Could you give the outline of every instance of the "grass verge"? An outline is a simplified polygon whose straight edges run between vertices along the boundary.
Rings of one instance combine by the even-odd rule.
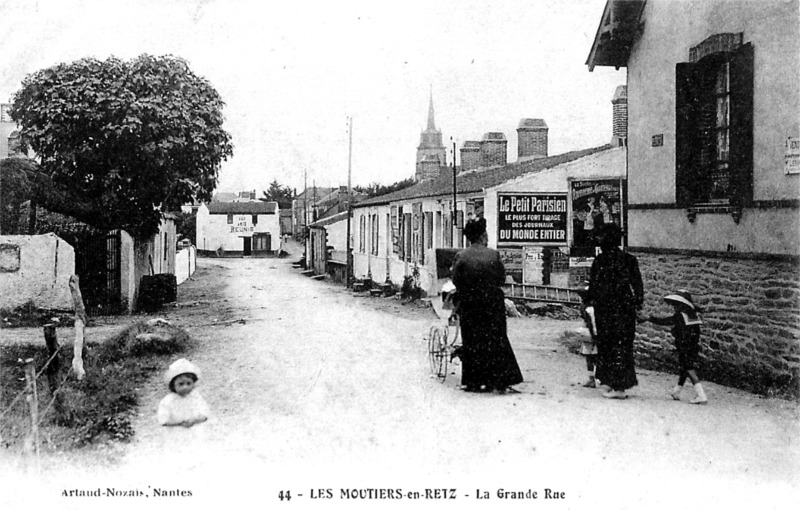
[[[40,438],[42,451],[68,450],[94,444],[117,441],[126,441],[133,436],[132,419],[139,401],[138,392],[156,372],[163,372],[176,355],[189,349],[191,340],[185,331],[166,324],[141,321],[135,323],[104,342],[86,344],[84,366],[87,375],[79,382],[71,372],[72,348],[61,349],[57,356],[59,366],[56,381],[64,381],[56,393],[52,390],[44,373],[37,380]],[[2,433],[0,448],[11,453],[22,453],[31,426],[31,416],[28,402],[24,396],[13,403],[25,386],[22,360],[33,358],[38,373],[50,358],[44,345],[12,345],[0,347],[0,383],[2,390],[0,397],[0,413],[5,413],[0,422]],[[62,335],[72,330],[59,329]]]

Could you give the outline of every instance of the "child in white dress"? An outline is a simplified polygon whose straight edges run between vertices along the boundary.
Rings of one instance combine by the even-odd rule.
[[[207,421],[210,415],[210,410],[205,400],[195,387],[200,375],[199,368],[187,360],[182,358],[169,365],[165,378],[170,391],[159,403],[157,414],[158,422],[164,426],[178,426],[189,427]]]

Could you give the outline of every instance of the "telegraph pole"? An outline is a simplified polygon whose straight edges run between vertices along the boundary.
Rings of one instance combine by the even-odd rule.
[[[304,190],[303,205],[304,209],[303,226],[303,234],[304,254],[306,269],[308,268],[308,262],[309,264],[308,255],[307,239],[308,207],[308,200],[307,177],[307,171],[308,170],[304,169]]]
[[[456,176],[456,143],[457,142],[453,141],[453,160],[452,164],[453,168],[453,205],[452,210],[451,233],[451,247],[455,249],[455,236],[457,216],[457,208],[456,201],[457,197]]]

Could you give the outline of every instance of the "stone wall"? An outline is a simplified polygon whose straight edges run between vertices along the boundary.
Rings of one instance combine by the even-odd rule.
[[[0,236],[0,308],[11,310],[31,302],[37,308],[52,310],[71,310],[73,306],[68,284],[69,277],[75,273],[75,256],[73,247],[53,233],[31,236],[20,235]]]
[[[714,257],[689,254],[657,254],[632,251],[638,258],[645,286],[644,315],[669,315],[671,310],[662,297],[679,289],[687,289],[701,308],[704,322],[701,341],[701,360],[699,370],[701,378],[762,393],[774,392],[800,394],[800,275],[798,263],[787,260],[758,260],[742,258]],[[677,374],[677,356],[674,350],[674,343],[668,329],[644,322],[637,327],[637,353],[641,366],[673,369]]]

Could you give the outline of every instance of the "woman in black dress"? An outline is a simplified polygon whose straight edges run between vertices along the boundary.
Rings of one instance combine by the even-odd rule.
[[[485,219],[469,220],[463,229],[470,246],[456,254],[452,270],[452,279],[457,291],[457,303],[462,335],[462,346],[459,353],[462,363],[462,387],[467,391],[515,391],[511,386],[522,382],[523,378],[507,335],[504,294],[502,288],[505,281],[505,270],[498,252],[487,247],[488,239]]]
[[[588,294],[588,305],[594,307],[597,329],[598,362],[596,376],[606,391],[602,395],[608,398],[623,399],[627,397],[624,391],[638,384],[635,370],[634,353],[634,344],[637,310],[641,308],[643,301],[643,284],[637,260],[634,256],[620,250],[621,232],[616,224],[604,224],[598,228],[595,235],[601,251],[591,266]]]

